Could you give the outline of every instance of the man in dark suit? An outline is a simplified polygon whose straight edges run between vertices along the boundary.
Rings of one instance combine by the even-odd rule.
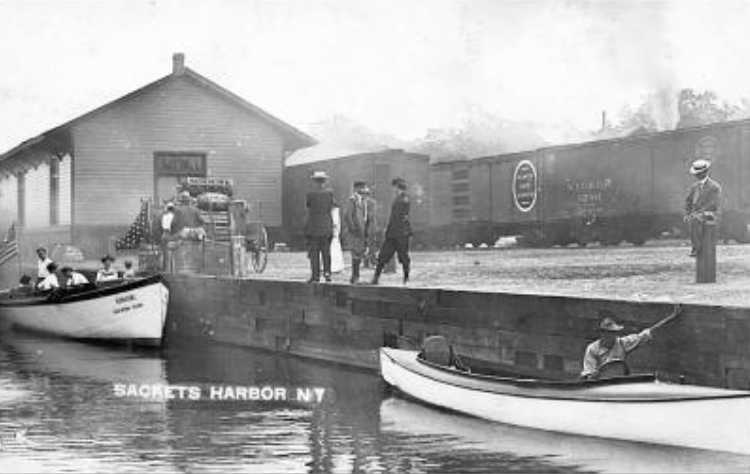
[[[352,272],[350,283],[354,284],[358,283],[360,275],[360,266],[362,261],[365,257],[367,242],[367,231],[368,211],[366,202],[368,189],[367,184],[363,181],[356,181],[353,186],[354,192],[349,199],[348,205],[344,214],[344,219],[347,242],[352,258]]]
[[[385,266],[396,252],[403,269],[403,284],[407,283],[409,279],[410,268],[409,247],[409,242],[412,232],[410,221],[410,197],[407,191],[407,183],[401,178],[394,178],[391,183],[397,190],[397,194],[393,202],[384,240],[379,252],[377,266],[371,284],[375,285],[379,284],[379,278]]]
[[[320,261],[322,256],[324,277],[327,282],[331,282],[331,260],[330,247],[333,234],[333,227],[332,212],[333,208],[338,207],[332,190],[326,187],[327,174],[322,171],[315,171],[310,178],[315,182],[315,189],[307,193],[306,204],[308,213],[305,231],[308,249],[308,257],[310,261],[311,276],[307,283],[319,282],[320,278]]]
[[[712,162],[702,159],[694,161],[689,172],[694,175],[697,181],[690,186],[685,202],[685,221],[690,226],[691,248],[690,256],[696,257],[701,246],[701,242],[703,238],[703,224],[707,221],[714,220],[719,211],[722,190],[720,185],[707,175]]]

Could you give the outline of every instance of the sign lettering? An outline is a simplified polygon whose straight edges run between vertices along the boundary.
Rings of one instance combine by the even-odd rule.
[[[528,212],[533,208],[537,199],[537,174],[534,166],[532,162],[528,160],[524,160],[519,162],[515,169],[512,188],[515,205],[522,212]]]

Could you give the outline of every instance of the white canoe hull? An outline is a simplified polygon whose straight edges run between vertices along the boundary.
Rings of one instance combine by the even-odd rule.
[[[161,280],[157,278],[150,281],[133,283],[107,289],[95,297],[66,300],[57,303],[47,302],[24,302],[0,304],[0,318],[4,323],[31,330],[69,338],[90,340],[132,341],[158,345],[161,341],[167,313],[169,291]]]
[[[427,403],[489,420],[518,426],[583,435],[710,450],[725,451],[750,455],[750,393],[710,388],[649,382],[602,386],[586,389],[585,395],[572,393],[559,397],[537,396],[530,390],[510,390],[516,393],[500,393],[491,389],[486,381],[464,383],[472,377],[452,375],[418,362],[416,352],[381,348],[381,372],[385,381],[411,397]],[[639,396],[646,393],[650,399]]]

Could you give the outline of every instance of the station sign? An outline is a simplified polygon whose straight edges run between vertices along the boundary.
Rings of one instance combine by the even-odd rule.
[[[514,172],[512,189],[514,201],[517,208],[522,212],[528,212],[532,210],[537,200],[537,172],[532,162],[528,160],[522,160],[517,165]]]

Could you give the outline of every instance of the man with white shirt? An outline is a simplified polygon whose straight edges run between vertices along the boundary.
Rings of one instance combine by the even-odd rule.
[[[693,162],[689,172],[696,177],[696,182],[690,186],[685,202],[685,221],[690,227],[691,249],[690,256],[696,257],[700,248],[703,237],[703,226],[704,222],[716,219],[719,209],[721,198],[721,186],[707,175],[712,162],[702,159]]]
[[[35,249],[38,257],[38,261],[37,284],[39,284],[47,278],[50,274],[47,268],[53,261],[49,258],[48,258],[46,249],[42,247]]]
[[[60,287],[56,273],[58,268],[56,263],[50,261],[46,268],[47,275],[37,286],[39,290],[44,291],[50,291],[56,289]]]

